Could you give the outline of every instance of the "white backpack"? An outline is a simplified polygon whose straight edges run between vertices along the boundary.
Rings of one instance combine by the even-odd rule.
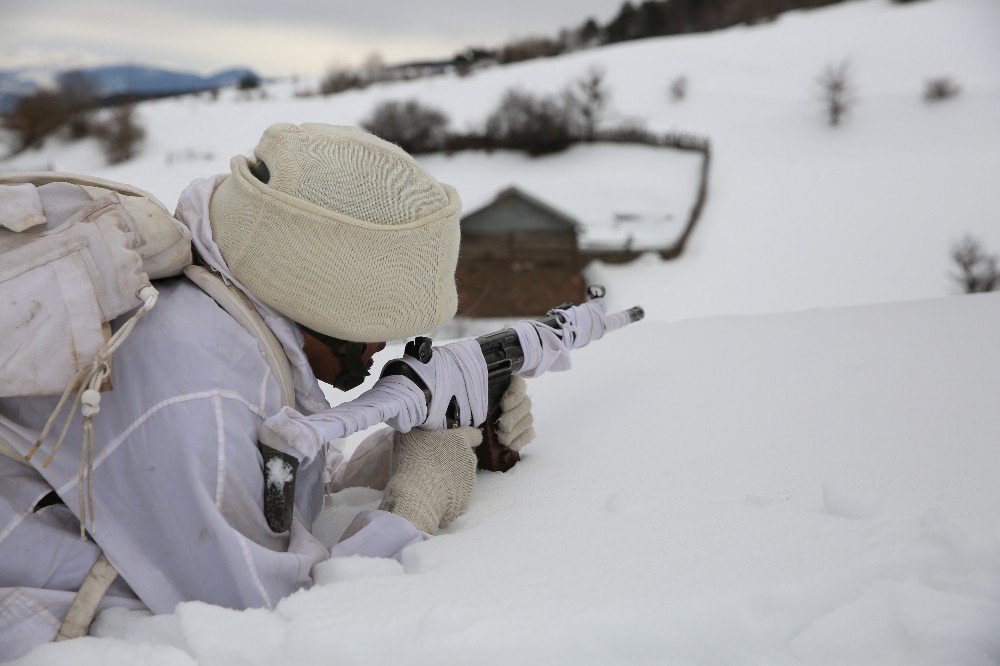
[[[71,411],[81,402],[84,419],[84,451],[89,460],[81,462],[80,488],[90,484],[94,448],[91,422],[99,410],[100,391],[107,390],[112,354],[146,313],[155,306],[157,294],[151,280],[185,274],[261,342],[267,361],[279,382],[284,403],[294,405],[291,370],[280,344],[249,301],[233,286],[207,269],[192,264],[191,233],[155,197],[141,189],[111,181],[68,173],[42,172],[0,175],[0,371],[0,397],[63,395],[29,457],[47,436],[70,396],[76,395]],[[103,553],[90,571],[61,626],[56,641],[85,635],[102,598],[117,574]],[[10,444],[0,438],[0,454],[29,465]],[[134,309],[135,313],[112,334],[110,321]],[[88,515],[81,495],[81,538]],[[64,427],[48,459],[57,451],[66,432]]]
[[[284,404],[295,404],[290,367],[278,341],[243,294],[211,271],[192,264],[191,233],[151,194],[133,186],[93,177],[55,172],[0,174],[0,359],[0,397],[63,395],[39,441],[44,440],[68,398],[75,393],[86,418],[97,414],[101,390],[107,390],[112,355],[138,322],[155,304],[157,293],[150,281],[185,274],[260,341],[275,376],[280,382]],[[109,322],[132,309],[136,312],[112,335]],[[0,439],[0,453],[10,454],[9,447]]]
[[[122,339],[112,340],[109,321],[140,306],[141,317],[155,302],[155,289],[150,288],[150,280],[180,274],[192,260],[190,232],[151,194],[124,184],[72,174],[49,172],[0,175],[0,332],[4,350],[0,355],[0,397],[61,394],[104,350]]]

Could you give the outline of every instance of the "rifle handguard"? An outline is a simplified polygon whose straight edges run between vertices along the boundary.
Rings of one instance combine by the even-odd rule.
[[[502,414],[500,402],[510,383],[510,378],[521,369],[525,360],[525,354],[517,332],[510,328],[477,337],[488,371],[488,399],[487,416],[484,422],[477,425],[483,433],[483,442],[475,449],[479,469],[506,472],[520,460],[519,453],[500,443],[496,431],[497,421]],[[386,365],[382,375],[402,375],[414,382],[423,392],[429,406],[431,398],[431,391],[415,372],[404,362],[398,360]],[[406,345],[403,354],[426,364],[434,352],[430,338],[419,337]],[[566,323],[561,311],[574,306],[567,302],[551,310],[548,315],[539,319],[539,323],[550,328],[559,329]],[[446,416],[448,427],[455,427],[462,424],[456,401],[452,399]],[[644,313],[640,307],[634,307],[622,313],[627,324],[643,319]],[[603,298],[606,290],[601,286],[590,286],[587,290],[588,299]]]

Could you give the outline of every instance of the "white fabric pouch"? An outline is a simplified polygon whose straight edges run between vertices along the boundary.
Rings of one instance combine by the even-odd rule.
[[[0,226],[15,232],[19,232],[46,222],[40,198],[34,186],[28,183],[8,185],[0,185]]]
[[[90,364],[107,340],[110,320],[142,304],[136,293],[150,282],[135,248],[139,241],[132,221],[115,192],[93,201],[76,184],[47,185],[46,210],[51,212],[46,223],[20,232],[0,227],[0,359],[0,397],[60,394],[82,368]]]

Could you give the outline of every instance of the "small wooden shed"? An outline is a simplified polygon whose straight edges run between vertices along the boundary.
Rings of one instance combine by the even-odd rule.
[[[581,273],[582,263],[578,245],[578,223],[563,212],[515,187],[510,187],[498,193],[491,202],[464,215],[461,224],[462,239],[457,272],[459,298],[458,315],[472,317],[541,316],[550,308],[568,301],[578,302],[584,298],[585,286]]]

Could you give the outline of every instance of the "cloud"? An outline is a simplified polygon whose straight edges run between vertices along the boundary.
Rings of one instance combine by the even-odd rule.
[[[0,41],[15,51],[37,50],[74,51],[100,59],[158,63],[206,71],[234,65],[248,65],[268,74],[321,72],[333,60],[356,62],[377,49],[389,62],[408,59],[447,56],[468,45],[497,44],[515,35],[552,34],[559,28],[581,23],[590,13],[607,19],[621,0],[580,0],[570,5],[558,0],[509,0],[505,2],[428,0],[422,2],[317,0],[159,0],[144,2],[117,0],[52,0],[34,3],[11,3],[4,10]]]

